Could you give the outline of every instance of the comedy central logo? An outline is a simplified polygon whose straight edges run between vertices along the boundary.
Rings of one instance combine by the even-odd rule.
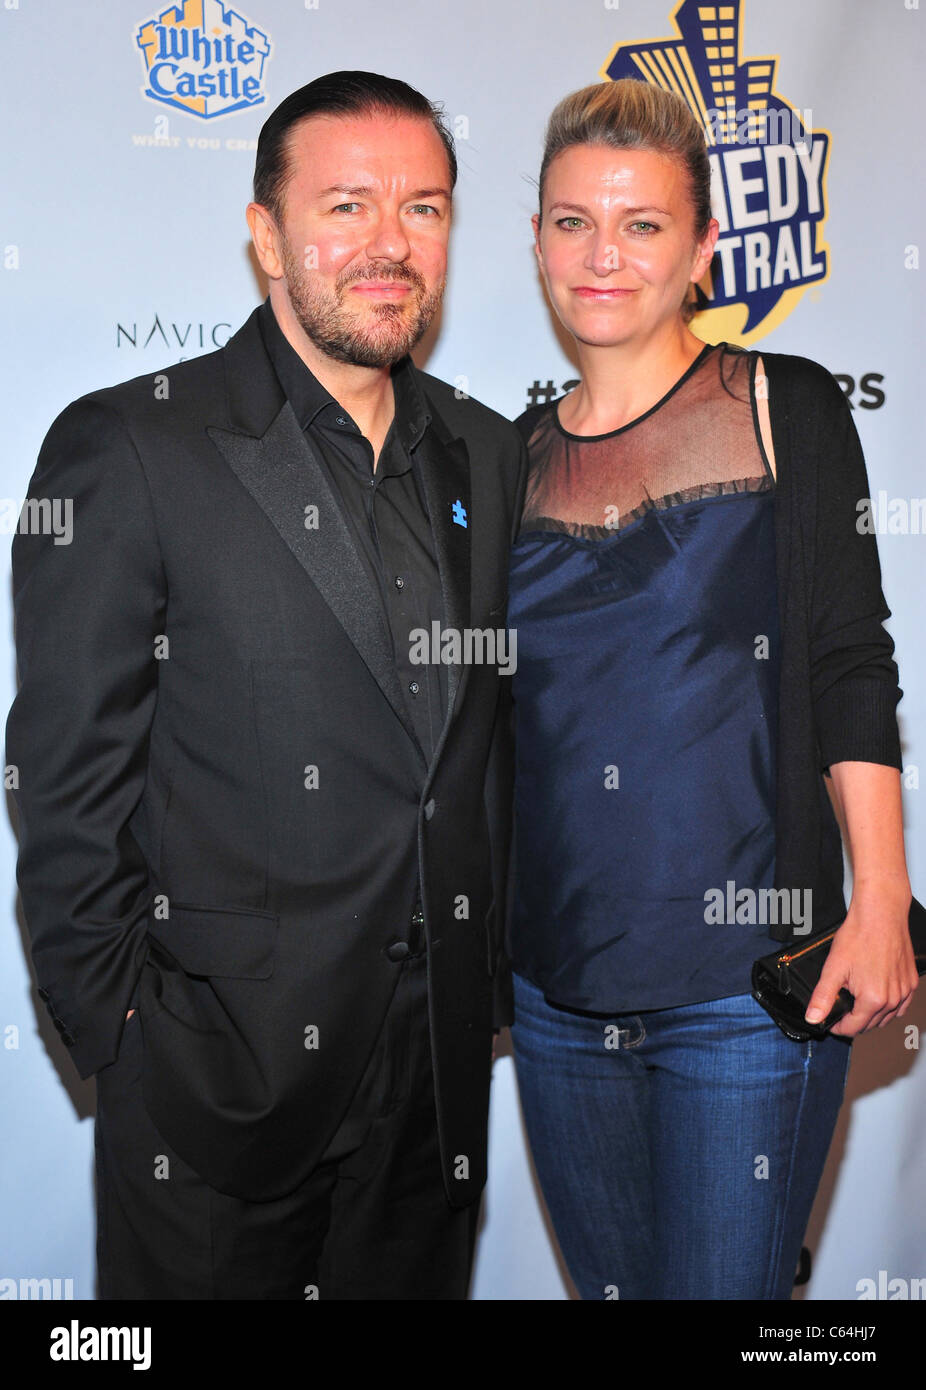
[[[217,0],[185,0],[140,23],[134,38],[141,53],[147,82],[142,91],[147,98],[204,119],[223,116],[264,103],[263,78],[271,47],[270,37],[237,11]]]
[[[773,328],[791,313],[809,285],[825,280],[829,272],[829,250],[822,238],[826,218],[825,175],[830,143],[829,132],[811,129],[810,112],[799,113],[774,88],[778,57],[742,58],[743,0],[706,5],[695,0],[682,0],[671,16],[679,37],[616,45],[600,75],[605,78],[637,78],[681,95],[704,127],[711,165],[713,214],[721,227],[712,266],[698,287],[699,332],[703,321],[708,341],[729,341],[745,345]]]

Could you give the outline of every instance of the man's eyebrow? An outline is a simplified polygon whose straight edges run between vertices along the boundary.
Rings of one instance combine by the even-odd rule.
[[[358,196],[375,196],[376,190],[369,186],[359,185],[346,185],[336,184],[324,189],[319,192],[318,196],[323,197],[337,193]],[[416,200],[426,197],[443,196],[449,200],[451,196],[449,189],[441,187],[418,189],[406,196],[411,200]]]
[[[363,196],[370,196],[373,192],[373,188],[366,186],[338,185],[333,185],[320,191],[319,196],[326,196],[330,194],[339,193],[351,194]]]

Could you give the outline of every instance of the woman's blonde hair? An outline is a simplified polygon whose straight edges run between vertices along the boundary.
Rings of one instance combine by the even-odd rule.
[[[593,144],[619,149],[649,150],[679,161],[685,172],[693,214],[695,236],[698,241],[706,234],[711,218],[710,169],[704,131],[683,98],[639,79],[627,78],[588,86],[564,97],[553,110],[547,125],[539,181],[540,213],[541,221],[545,181],[551,163],[562,151],[577,145]],[[698,309],[691,296],[681,309],[687,322]]]

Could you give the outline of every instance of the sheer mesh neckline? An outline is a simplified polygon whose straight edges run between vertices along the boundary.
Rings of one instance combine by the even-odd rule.
[[[693,501],[774,491],[774,477],[762,443],[755,393],[756,352],[725,343],[707,344],[664,396],[638,418],[601,436],[573,435],[560,425],[556,401],[539,413],[528,438],[530,468],[520,533],[545,532],[595,541],[608,539],[652,512],[662,512]]]
[[[697,368],[708,353],[727,346],[724,342],[719,344],[705,344],[700,353],[692,361],[681,376],[673,383],[661,398],[640,415],[613,430],[598,435],[578,435],[567,430],[561,423],[559,417],[559,405],[568,398],[568,393],[552,403],[551,412],[554,425],[564,438],[579,442],[592,442],[606,440],[617,436],[641,423],[661,407],[678,391]]]

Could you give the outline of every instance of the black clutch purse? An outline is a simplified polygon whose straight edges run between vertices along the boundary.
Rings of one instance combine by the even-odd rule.
[[[796,940],[780,950],[755,961],[752,970],[752,995],[788,1037],[800,1041],[824,1037],[830,1028],[854,1007],[854,997],[847,989],[841,989],[829,1016],[814,1025],[805,1021],[804,1014],[819,979],[829,948],[838,928],[828,928],[821,932],[811,933],[801,942]],[[909,918],[910,933],[918,972],[921,976],[926,974],[926,909],[914,898],[911,903]]]

